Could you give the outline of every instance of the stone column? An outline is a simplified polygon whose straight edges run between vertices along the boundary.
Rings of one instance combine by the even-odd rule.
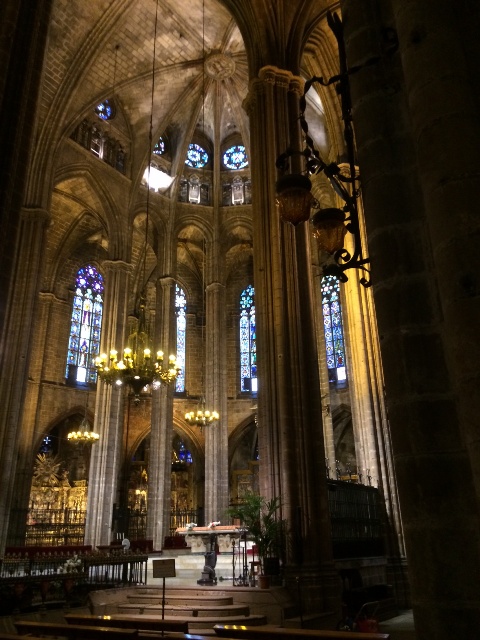
[[[24,208],[20,214],[18,241],[12,273],[15,274],[11,289],[1,344],[2,362],[0,377],[0,484],[0,520],[5,523],[0,529],[0,551],[4,549],[8,535],[10,539],[15,540],[24,528],[24,513],[18,512],[19,522],[14,519],[9,523],[11,509],[25,509],[28,504],[28,493],[25,489],[25,476],[17,479],[16,474],[21,436],[20,423],[21,425],[32,345],[32,329],[36,312],[41,279],[43,251],[46,229],[50,215],[42,209],[28,209]],[[22,491],[17,491],[17,481],[22,487]]]
[[[94,429],[100,436],[99,442],[92,447],[89,477],[87,511],[85,531],[85,544],[104,545],[111,543],[113,507],[119,502],[118,485],[123,457],[124,395],[129,392],[122,387],[108,385],[98,379],[95,412]],[[108,353],[111,348],[116,348],[121,355],[126,339],[127,307],[131,270],[131,265],[121,261],[107,261],[102,264],[105,274],[105,297],[102,327],[101,352]]]
[[[300,576],[303,604],[307,611],[335,610],[339,605],[339,586],[333,565],[326,479],[319,377],[314,322],[310,248],[310,238],[306,224],[294,228],[281,222],[275,205],[276,159],[286,148],[299,143],[298,104],[303,82],[289,72],[272,67],[263,67],[251,85],[248,107],[251,126],[254,245],[254,280],[256,300],[258,371],[259,468],[261,493],[268,496],[281,496],[284,515],[293,533],[287,559],[286,576],[289,587],[294,588],[296,577]]]
[[[26,201],[24,191],[28,176],[30,155],[36,122],[35,115],[38,103],[39,89],[43,76],[43,61],[53,0],[41,0],[33,4],[27,0],[4,0],[0,5],[0,127],[0,147],[2,151],[2,169],[0,177],[0,329],[9,332],[8,315],[9,294],[12,294],[12,276],[18,256],[16,241],[22,231],[21,208]],[[27,203],[46,206],[43,201],[32,196]],[[0,555],[3,548],[0,539]],[[39,235],[43,241],[43,232]]]
[[[476,197],[479,180],[476,167],[479,135],[478,104],[472,90],[470,60],[464,51],[465,42],[477,42],[472,30],[479,13],[463,15],[449,2],[393,0],[401,54],[384,58],[379,33],[392,24],[391,16],[382,16],[386,3],[342,0],[348,61],[352,66],[379,55],[379,62],[351,77],[354,122],[364,194],[365,210],[389,417],[408,562],[417,640],[475,636],[480,610],[478,578],[480,574],[478,504],[474,481],[479,455],[472,455],[479,409],[478,366],[479,357],[478,324],[479,297],[475,283],[479,270],[477,241],[479,224]]]
[[[229,502],[228,461],[228,431],[225,372],[227,371],[226,341],[225,294],[225,286],[217,282],[212,282],[206,288],[206,335],[205,374],[205,399],[207,408],[217,410],[220,415],[219,421],[204,429],[205,437],[205,522],[218,521],[225,523],[226,512]],[[207,245],[207,257],[210,253],[211,246]]]
[[[174,384],[167,386],[163,385],[158,389],[152,391],[152,411],[148,486],[147,538],[153,540],[154,549],[162,549],[164,542],[165,536],[169,535],[171,507],[171,465],[173,430],[173,396]],[[157,282],[157,300],[154,344],[159,345],[158,349],[163,350],[166,358],[176,351],[175,292],[175,280],[171,277],[162,277]]]

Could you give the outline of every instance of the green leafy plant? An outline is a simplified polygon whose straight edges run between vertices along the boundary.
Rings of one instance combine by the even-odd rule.
[[[281,500],[278,496],[268,499],[252,492],[247,492],[242,497],[242,501],[238,504],[229,508],[227,513],[232,518],[239,519],[243,525],[247,528],[249,537],[253,540],[258,552],[262,573],[265,573],[265,559],[274,557],[279,558],[283,557],[287,527],[287,520],[280,518]]]

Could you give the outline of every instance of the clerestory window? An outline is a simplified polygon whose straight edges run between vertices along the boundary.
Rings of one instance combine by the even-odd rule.
[[[175,390],[178,394],[185,391],[185,372],[186,350],[186,295],[182,288],[176,284],[175,291],[176,332],[176,353],[177,363],[181,368],[179,373],[176,379]]]
[[[241,293],[240,300],[240,324],[239,328],[240,350],[240,373],[241,391],[246,392],[257,393],[257,376],[256,353],[256,331],[255,316],[254,289],[251,284]]]
[[[325,343],[329,382],[341,384],[346,384],[347,379],[342,312],[340,297],[340,281],[334,276],[324,276],[321,281],[322,303]]]
[[[70,383],[95,383],[97,378],[95,363],[95,356],[99,354],[103,306],[103,295],[104,287],[102,275],[90,264],[78,270],[75,285],[75,292],[71,317],[71,325],[67,358],[66,376]]]

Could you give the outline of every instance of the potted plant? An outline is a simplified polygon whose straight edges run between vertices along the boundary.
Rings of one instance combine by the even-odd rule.
[[[286,520],[280,517],[281,501],[278,496],[268,499],[252,492],[246,492],[242,498],[240,503],[228,509],[228,515],[233,518],[239,519],[248,532],[249,538],[253,540],[256,547],[260,563],[260,575],[267,576],[279,571],[279,560],[282,554],[285,541],[286,527]]]

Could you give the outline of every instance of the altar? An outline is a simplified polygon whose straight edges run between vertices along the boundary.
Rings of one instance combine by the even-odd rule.
[[[217,584],[215,569],[217,558],[217,545],[220,553],[233,553],[233,549],[235,544],[235,540],[240,538],[243,531],[234,525],[219,525],[213,524],[205,527],[197,526],[190,526],[177,528],[176,533],[185,536],[187,547],[190,547],[192,553],[204,553],[205,558],[205,562],[201,577],[196,584],[207,585],[213,585]]]

